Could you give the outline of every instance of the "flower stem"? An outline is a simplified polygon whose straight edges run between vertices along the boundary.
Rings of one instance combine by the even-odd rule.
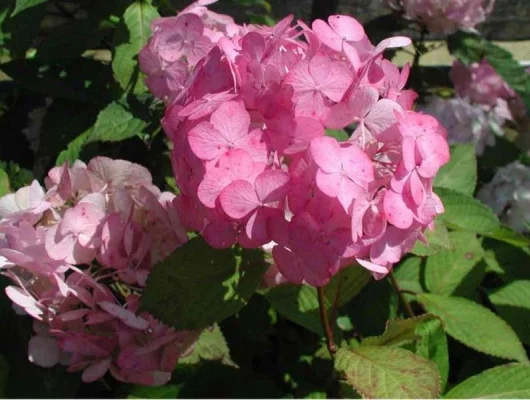
[[[332,326],[331,328],[325,304],[325,296],[323,287],[319,287],[317,290],[319,306],[321,322],[325,335],[328,350],[332,358],[333,358],[337,350],[336,346],[334,342]]]
[[[415,317],[415,315],[410,305],[403,295],[404,292],[401,289],[392,271],[390,271],[389,275],[391,283],[398,296],[401,303],[405,311],[411,319]]]

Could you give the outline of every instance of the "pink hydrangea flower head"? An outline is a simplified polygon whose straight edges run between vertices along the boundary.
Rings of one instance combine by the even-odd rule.
[[[484,22],[493,9],[495,0],[405,0],[401,2],[394,0],[387,0],[388,4],[393,8],[400,9],[400,2],[404,9],[405,15],[412,20],[417,20],[426,25],[429,30],[434,33],[452,34],[459,29],[473,29],[478,24]]]
[[[167,107],[163,125],[173,145],[172,162],[176,181],[183,195],[173,202],[184,217],[184,225],[202,235],[212,247],[227,248],[237,243],[244,247],[263,247],[272,252],[276,267],[289,281],[322,286],[341,268],[357,260],[378,278],[389,272],[396,260],[396,254],[403,255],[444,208],[432,190],[432,179],[448,157],[445,131],[427,117],[410,113],[417,94],[405,89],[410,68],[400,69],[384,58],[385,49],[410,45],[410,38],[398,36],[385,39],[375,45],[370,42],[361,24],[352,17],[335,15],[324,21],[315,21],[311,28],[300,21],[293,27],[291,15],[272,27],[226,24],[217,16],[207,16],[205,4],[196,3],[183,11],[201,16],[204,32],[210,30],[211,51],[194,64],[188,62],[190,76],[180,91]],[[345,129],[351,138],[341,142],[326,135],[326,128]],[[156,31],[149,45],[149,60],[160,58],[155,45]],[[174,18],[160,21],[170,32],[176,22]],[[404,235],[400,244],[394,243],[399,234]],[[146,75],[156,75],[156,67]],[[183,54],[179,60],[187,62]],[[216,27],[209,25],[215,19]]]
[[[193,344],[200,332],[178,332],[157,321],[147,313],[138,314],[139,297],[154,266],[187,240],[187,233],[173,194],[160,192],[152,183],[151,175],[144,167],[127,161],[98,157],[85,164],[79,161],[53,168],[46,179],[47,192],[36,182],[0,199],[0,252],[1,272],[13,282],[5,290],[17,312],[31,317],[38,323],[34,324],[35,335],[28,342],[28,359],[41,367],[51,367],[59,363],[66,365],[71,372],[81,372],[83,382],[93,382],[108,372],[123,382],[156,385],[167,383],[177,361]],[[128,290],[139,294],[123,297]],[[151,335],[154,340],[142,349]],[[126,362],[129,356],[138,361]],[[140,344],[131,348],[131,342]],[[122,340],[125,334],[130,340]]]

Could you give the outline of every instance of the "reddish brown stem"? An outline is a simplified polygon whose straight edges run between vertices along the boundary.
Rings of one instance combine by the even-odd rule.
[[[336,346],[334,342],[333,334],[333,330],[330,324],[326,308],[325,301],[325,295],[323,286],[316,289],[317,290],[319,306],[321,322],[324,332],[326,339],[327,347],[330,354],[332,358],[333,358],[337,350]]]
[[[401,289],[392,271],[389,274],[390,280],[392,284],[406,313],[407,313],[410,318],[414,318],[416,316],[415,315],[409,303],[405,298],[403,294],[404,293]]]

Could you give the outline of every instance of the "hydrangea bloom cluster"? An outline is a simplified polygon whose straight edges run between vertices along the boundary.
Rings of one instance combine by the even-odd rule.
[[[456,98],[444,99],[436,97],[427,98],[424,111],[437,117],[448,131],[448,138],[450,143],[476,143],[476,154],[482,154],[486,146],[493,146],[495,142],[495,136],[504,134],[502,128],[507,121],[516,120],[525,115],[525,108],[522,99],[484,59],[479,63],[474,63],[468,67],[458,61],[454,62],[451,72],[451,76],[457,94]]]
[[[493,9],[495,0],[386,0],[392,9],[403,10],[407,18],[418,21],[425,25],[431,32],[441,34],[451,34],[460,29],[474,29],[476,25],[484,22]]]
[[[467,98],[470,102],[486,106],[502,118],[509,120],[513,120],[525,114],[525,107],[521,98],[493,68],[485,58],[479,63],[474,63],[467,67],[459,61],[455,61],[450,74],[456,91],[460,97]]]
[[[488,204],[502,220],[516,231],[521,232],[530,232],[530,167],[516,161],[498,170],[491,182],[481,188],[477,195],[478,198]]]
[[[58,363],[67,365],[70,372],[82,371],[82,381],[90,382],[100,378],[108,371],[119,381],[150,385],[160,385],[168,381],[179,357],[188,351],[198,336],[198,332],[178,332],[158,321],[147,313],[137,313],[141,294],[153,265],[187,240],[187,234],[173,204],[175,196],[169,193],[162,193],[152,184],[151,175],[144,167],[125,161],[98,157],[85,164],[79,161],[70,166],[65,165],[51,169],[46,180],[46,190],[36,182],[0,199],[0,271],[14,282],[5,289],[17,312],[34,317],[34,334],[29,343],[29,359],[40,366],[50,367]]]
[[[245,247],[272,246],[272,254],[279,271],[291,282],[323,286],[341,268],[356,261],[381,278],[415,243],[444,207],[432,189],[432,181],[441,166],[449,160],[449,153],[445,130],[434,117],[410,111],[417,94],[404,88],[409,74],[408,66],[401,70],[383,57],[385,48],[408,45],[411,40],[401,37],[388,38],[373,46],[361,26],[353,17],[338,15],[314,21],[311,27],[287,17],[274,26],[235,25],[231,19],[207,11],[204,1],[198,1],[175,17],[157,19],[153,24],[153,36],[143,51],[140,61],[150,89],[168,103],[162,125],[173,144],[172,159],[175,176],[182,194],[177,205],[187,228],[200,232],[213,247],[224,248],[237,243]],[[326,135],[326,129],[353,129],[350,140],[341,141]]]

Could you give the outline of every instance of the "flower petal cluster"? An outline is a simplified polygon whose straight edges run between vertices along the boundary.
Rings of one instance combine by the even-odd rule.
[[[152,88],[154,94],[164,99],[167,105],[162,124],[172,144],[172,165],[181,194],[176,205],[187,229],[199,232],[214,248],[227,248],[237,243],[244,247],[266,247],[271,249],[275,264],[283,276],[292,282],[323,286],[340,269],[357,261],[380,279],[413,245],[444,207],[432,190],[432,182],[438,170],[450,158],[445,131],[434,118],[410,110],[417,94],[404,88],[409,74],[408,66],[401,70],[383,57],[384,49],[409,45],[409,38],[393,37],[373,45],[358,22],[350,16],[333,15],[327,21],[317,20],[310,27],[302,22],[294,24],[290,15],[272,27],[252,25],[237,26],[227,19],[212,17],[205,10],[200,24],[194,10],[204,3],[196,3],[175,17],[154,21],[153,36],[144,50],[153,59],[186,65],[187,78],[168,92]],[[182,31],[182,24],[193,19],[194,42],[209,41],[209,48],[199,60],[196,49],[186,47],[190,39],[174,36],[169,47],[163,44],[167,35]],[[326,129],[344,129],[354,131],[348,141],[339,141],[326,135]],[[159,74],[140,58],[149,85]],[[169,80],[180,77],[169,73]]]
[[[391,8],[398,9],[404,8],[405,16],[412,20],[416,20],[424,24],[432,33],[451,34],[460,29],[473,29],[478,24],[484,22],[493,9],[495,0],[386,0]]]
[[[469,66],[464,65],[460,61],[456,60],[453,65],[450,73],[455,89],[459,96],[468,99],[470,102],[487,106],[504,119],[513,120],[525,115],[525,107],[521,98],[493,68],[485,58],[478,63],[474,63]]]
[[[530,167],[516,161],[508,165],[499,169],[494,176],[492,180],[481,188],[477,195],[478,198],[488,204],[501,219],[513,229],[518,232],[530,232]]]
[[[200,332],[178,332],[156,320],[148,313],[138,313],[139,300],[148,276],[154,265],[187,240],[186,230],[173,204],[177,198],[169,193],[162,193],[153,185],[150,173],[142,166],[121,160],[98,157],[85,164],[77,160],[72,166],[65,165],[53,168],[46,177],[46,190],[36,181],[12,194],[0,198],[0,271],[13,281],[5,290],[17,311],[33,317],[35,334],[28,343],[29,360],[46,368],[62,362],[72,372],[82,372],[82,381],[89,382],[99,379],[108,371],[119,381],[149,385],[161,385],[168,382],[178,359],[192,346]]]

